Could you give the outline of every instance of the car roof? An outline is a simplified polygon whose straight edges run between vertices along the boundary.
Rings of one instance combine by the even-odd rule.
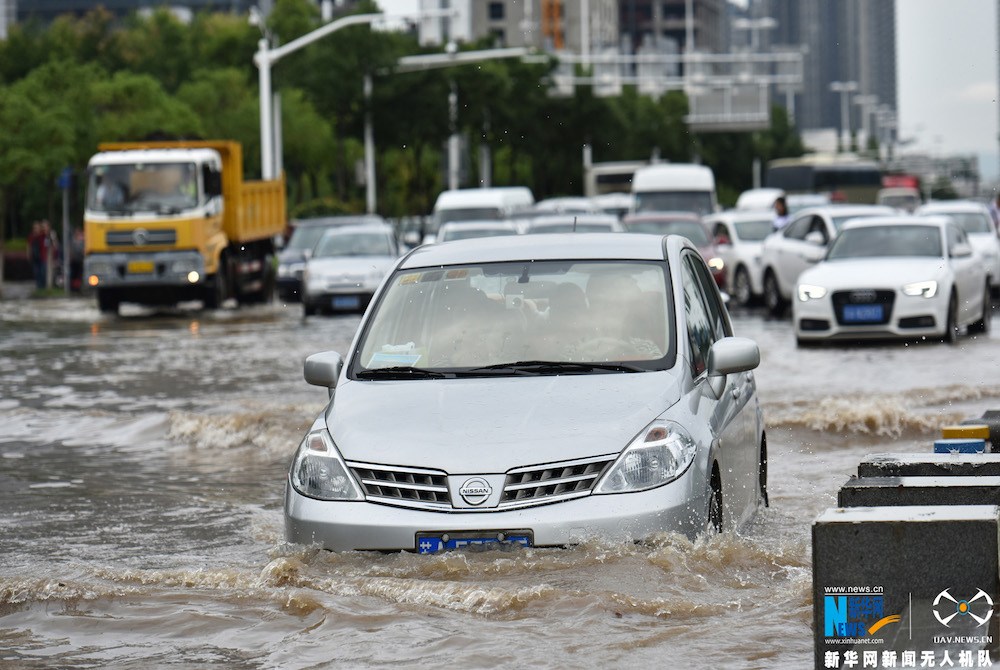
[[[674,220],[688,220],[701,222],[701,218],[699,215],[689,211],[656,211],[654,212],[646,212],[629,214],[622,220],[626,223],[636,221],[651,221]]]
[[[294,227],[333,226],[367,224],[382,224],[386,223],[384,218],[375,214],[359,214],[355,215],[344,215],[321,217],[314,217],[299,219],[293,219],[290,224]]]
[[[323,234],[323,237],[333,236],[343,234],[363,232],[370,232],[394,234],[394,227],[386,223],[367,223],[358,225],[341,225],[332,227]]]
[[[506,220],[492,220],[488,221],[474,220],[468,221],[452,221],[441,224],[438,231],[448,230],[456,228],[460,229],[477,230],[516,230],[516,226],[513,222]]]
[[[426,245],[414,249],[400,265],[401,269],[468,263],[518,261],[561,260],[596,260],[609,259],[664,260],[664,236],[645,234],[600,233],[565,233],[468,239],[454,241],[441,245]]]
[[[842,230],[867,227],[882,226],[925,225],[939,227],[946,225],[952,221],[944,216],[927,216],[897,215],[895,216],[886,216],[868,217],[850,220],[845,223]]]
[[[773,221],[774,217],[774,210],[737,210],[733,209],[718,213],[708,215],[702,218],[705,221],[711,223],[725,222],[730,223],[740,223],[750,221]]]
[[[836,216],[840,217],[858,214],[867,214],[872,213],[890,216],[898,212],[895,208],[882,205],[851,204],[847,203],[841,203],[803,208],[795,213],[794,218],[798,219],[805,215],[812,214],[826,215],[831,217]]]
[[[921,214],[925,213],[966,212],[988,212],[988,207],[984,204],[979,202],[968,200],[949,200],[945,201],[933,201],[920,206],[916,211]]]

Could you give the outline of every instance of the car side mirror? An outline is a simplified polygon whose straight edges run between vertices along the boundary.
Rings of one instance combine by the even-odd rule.
[[[805,241],[813,244],[819,246],[823,246],[827,243],[822,233],[818,231],[811,231],[804,237]]]
[[[309,384],[328,388],[331,396],[341,373],[343,366],[343,359],[339,353],[332,351],[327,351],[310,355],[305,361],[303,374],[305,381]]]
[[[759,348],[756,342],[747,338],[737,337],[726,337],[715,342],[709,352],[707,367],[710,385],[717,398],[721,396],[725,388],[726,376],[730,374],[752,370],[759,366],[760,360]]]
[[[966,243],[957,243],[952,248],[950,252],[950,256],[956,258],[968,257],[968,256],[972,255],[972,247]]]

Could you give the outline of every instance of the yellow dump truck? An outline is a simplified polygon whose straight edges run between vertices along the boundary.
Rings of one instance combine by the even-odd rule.
[[[247,181],[243,180],[241,145],[232,141],[161,141],[101,144],[88,165],[88,188],[84,219],[85,242],[84,279],[95,290],[100,311],[116,313],[122,301],[151,305],[167,305],[189,300],[201,300],[207,308],[216,308],[231,297],[242,303],[269,301],[274,285],[274,240],[286,227],[285,186],[283,178],[270,181]]]

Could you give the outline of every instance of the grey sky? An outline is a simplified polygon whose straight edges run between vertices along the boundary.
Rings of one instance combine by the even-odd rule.
[[[998,77],[997,26],[997,1],[988,0],[896,0],[898,97],[900,135],[916,139],[905,151],[922,150],[931,154],[974,153],[979,155],[981,173],[988,182],[998,179],[998,130],[1000,115],[997,102]]]

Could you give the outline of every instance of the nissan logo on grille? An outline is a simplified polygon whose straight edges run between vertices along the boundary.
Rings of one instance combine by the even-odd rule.
[[[132,231],[132,239],[135,246],[143,246],[147,244],[149,236],[149,232],[145,229],[140,228]]]
[[[487,481],[480,477],[476,477],[466,480],[460,487],[459,492],[463,500],[470,505],[479,505],[486,501],[492,493],[492,488]]]
[[[850,297],[852,302],[859,303],[868,303],[875,302],[877,298],[876,291],[868,289],[870,290],[856,290],[851,292]]]

